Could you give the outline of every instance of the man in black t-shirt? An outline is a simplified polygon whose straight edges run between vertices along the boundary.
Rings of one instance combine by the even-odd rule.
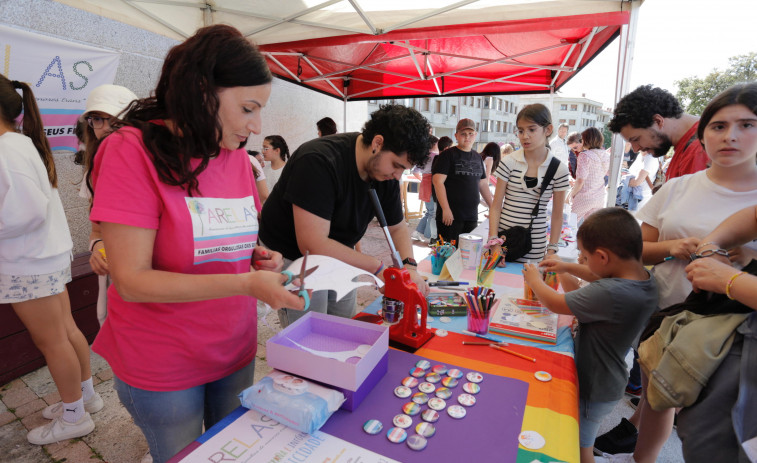
[[[481,156],[472,147],[477,135],[474,122],[470,119],[461,119],[457,124],[455,136],[458,142],[457,146],[449,148],[438,155],[432,168],[432,182],[441,214],[437,210],[436,219],[438,232],[445,241],[459,240],[459,235],[474,230],[478,224],[479,192],[488,206],[491,205],[492,197]]]
[[[307,250],[313,255],[329,256],[382,277],[383,264],[379,259],[355,251],[354,246],[362,237],[375,214],[369,194],[370,187],[375,188],[396,247],[413,280],[425,295],[428,291],[427,283],[417,274],[408,227],[404,220],[399,187],[399,180],[404,170],[425,164],[429,148],[429,123],[418,111],[398,105],[385,105],[372,114],[361,133],[343,133],[315,139],[301,145],[286,164],[279,181],[263,206],[259,235],[261,244],[281,253],[287,261],[296,260]],[[312,294],[310,310],[348,317],[354,316],[354,293],[340,302],[335,300],[333,291],[319,291]],[[285,326],[302,316],[304,312],[283,308],[279,313],[280,319]]]

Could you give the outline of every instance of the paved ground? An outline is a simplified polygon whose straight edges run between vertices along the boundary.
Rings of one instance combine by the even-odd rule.
[[[93,416],[96,426],[95,431],[85,437],[45,446],[30,445],[25,438],[28,430],[47,422],[41,415],[42,408],[60,399],[46,366],[0,387],[0,461],[27,463],[51,462],[84,463],[103,461],[114,463],[128,463],[139,462],[148,449],[143,436],[119,401],[113,388],[112,372],[105,361],[96,354],[92,354],[92,362],[95,390],[101,394],[105,402],[105,408]],[[389,252],[381,230],[374,222],[362,242],[363,253],[382,257],[385,262],[390,262]],[[256,362],[256,381],[269,372],[266,362],[265,343],[275,332],[260,322],[258,336],[259,345]],[[680,451],[680,442],[674,432],[658,462],[683,462]],[[603,425],[603,431],[612,428],[622,416],[628,417],[633,412],[623,401]],[[375,289],[363,287],[358,292],[358,304],[362,307],[376,299],[380,294]],[[414,248],[416,260],[422,260],[428,253],[428,248],[416,241]],[[278,317],[273,313],[266,318],[275,330],[279,330]],[[412,230],[417,221],[411,221]]]

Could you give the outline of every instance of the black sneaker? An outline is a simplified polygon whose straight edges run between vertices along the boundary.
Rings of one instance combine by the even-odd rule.
[[[629,406],[635,410],[637,409],[640,401],[640,397],[634,397],[630,399],[629,400]]]
[[[622,418],[620,423],[611,430],[604,434],[596,438],[594,445],[594,455],[601,455],[604,453],[612,454],[627,453],[633,453],[635,448],[638,437],[638,431],[634,425],[625,418]]]

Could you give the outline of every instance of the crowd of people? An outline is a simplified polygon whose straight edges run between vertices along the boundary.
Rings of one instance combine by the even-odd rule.
[[[737,84],[713,98],[700,117],[686,114],[671,93],[644,85],[620,100],[608,128],[630,143],[626,182],[629,211],[606,207],[610,158],[601,132],[596,127],[570,134],[568,125],[554,126],[549,109],[537,103],[520,108],[516,120],[519,148],[489,142],[479,154],[474,148],[477,135],[474,120],[460,119],[452,138],[433,136],[430,124],[419,112],[401,105],[382,105],[358,132],[337,133],[336,123],[328,117],[316,122],[318,136],[291,152],[282,135],[265,135],[260,153],[243,149],[250,134],[261,134],[262,113],[271,95],[272,75],[259,49],[231,26],[205,26],[167,54],[155,91],[144,99],[122,86],[106,85],[92,90],[82,117],[85,173],[80,194],[91,201],[90,265],[101,278],[98,317],[101,328],[92,348],[110,364],[118,397],[146,437],[153,461],[165,462],[238,406],[237,393],[252,384],[257,343],[257,299],[276,309],[284,327],[308,310],[345,317],[356,315],[355,292],[337,301],[334,291],[317,291],[305,296],[285,290],[282,268],[307,253],[329,256],[383,278],[384,262],[359,250],[359,243],[376,214],[370,195],[375,191],[402,263],[421,292],[428,294],[428,284],[417,271],[410,239],[455,241],[479,225],[479,204],[489,207],[488,243],[495,249],[511,246],[514,228],[525,229],[524,278],[547,309],[577,317],[579,328],[575,341],[579,391],[580,454],[582,463],[597,461],[653,462],[671,431],[676,410],[685,461],[754,461],[757,420],[754,415],[757,375],[749,361],[757,352],[757,137],[757,83]],[[28,432],[28,442],[41,445],[86,435],[96,427],[90,415],[103,408],[103,400],[93,389],[87,341],[74,323],[66,290],[73,246],[58,190],[55,166],[30,86],[0,76],[0,302],[10,303],[45,358],[62,400],[42,412],[52,422]],[[623,396],[629,378],[624,358],[633,349],[641,369],[641,394],[636,414],[599,438],[598,427]],[[410,169],[420,178],[419,195],[427,210],[412,235],[403,217],[399,180]],[[708,380],[693,393],[683,394],[692,378],[663,362],[669,345],[685,342],[687,362],[708,368]],[[566,201],[578,218],[579,263],[563,262],[558,256]],[[545,285],[532,262],[561,275],[563,294]],[[660,157],[674,153],[662,177]],[[727,347],[713,354],[704,339]],[[213,214],[221,209],[232,211],[221,219]]]

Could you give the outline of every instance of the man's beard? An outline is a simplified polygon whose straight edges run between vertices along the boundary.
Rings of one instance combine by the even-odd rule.
[[[658,132],[657,135],[659,142],[660,140],[660,145],[653,150],[652,155],[657,158],[664,156],[668,153],[670,149],[673,145],[669,137],[661,132]]]

